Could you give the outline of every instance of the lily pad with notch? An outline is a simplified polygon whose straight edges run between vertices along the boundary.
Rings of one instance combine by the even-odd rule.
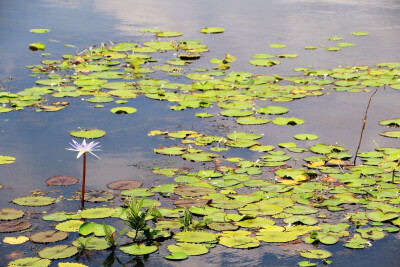
[[[76,177],[68,175],[56,175],[58,176],[53,176],[47,179],[46,181],[47,185],[52,186],[66,186],[73,185],[77,183],[78,183],[79,179]]]
[[[110,189],[117,190],[127,190],[141,187],[143,183],[141,181],[137,180],[117,180],[119,181],[112,182],[108,184],[107,183],[107,187]]]
[[[134,255],[145,255],[150,254],[158,250],[158,247],[153,245],[149,246],[143,243],[144,244],[139,244],[133,243],[128,245],[122,246],[121,245],[120,250],[127,254]]]
[[[101,137],[105,136],[106,132],[104,130],[96,129],[91,129],[87,130],[71,131],[69,132],[71,136],[80,138],[93,139],[101,138]]]
[[[18,219],[24,216],[25,212],[23,210],[19,210],[11,208],[2,208],[0,211],[0,220],[13,220]]]
[[[24,197],[16,198],[12,201],[16,204],[23,206],[45,206],[50,205],[55,203],[56,199],[51,197],[43,196],[26,196]]]
[[[70,257],[78,253],[78,249],[77,248],[73,246],[63,245],[58,245],[51,247],[47,247],[39,251],[38,253],[41,258],[50,259],[61,259]]]
[[[30,236],[30,240],[35,243],[52,243],[64,240],[68,237],[68,233],[66,232],[51,230],[47,230],[49,231],[37,232],[35,233]]]
[[[6,221],[4,222],[0,222],[0,233],[6,233],[22,231],[27,229],[31,227],[31,223],[26,221]]]
[[[108,191],[98,190],[91,190],[87,192],[85,192],[85,201],[90,202],[99,202],[108,201],[114,198],[115,197],[113,193]]]

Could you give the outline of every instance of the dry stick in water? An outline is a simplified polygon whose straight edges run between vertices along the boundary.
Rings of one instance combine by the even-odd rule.
[[[353,164],[356,165],[357,155],[361,145],[363,134],[366,124],[368,111],[373,97],[377,92],[379,87],[377,87],[372,95],[370,96],[368,104],[366,109],[362,127],[359,141],[358,146],[356,150],[355,156]]]

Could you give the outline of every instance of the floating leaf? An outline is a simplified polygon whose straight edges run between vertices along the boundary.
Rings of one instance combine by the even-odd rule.
[[[80,138],[93,139],[100,138],[104,136],[105,136],[106,132],[102,130],[96,129],[89,129],[91,130],[87,130],[71,131],[69,132],[71,136],[77,137]]]
[[[30,239],[28,237],[24,236],[20,236],[16,237],[5,237],[3,240],[4,243],[15,245],[21,244],[26,242]]]
[[[132,107],[116,107],[109,110],[113,113],[118,114],[132,114],[137,112],[137,109]]]
[[[55,228],[56,229],[60,231],[67,232],[77,232],[82,224],[84,223],[84,221],[78,220],[70,220],[63,222],[56,225]]]
[[[270,47],[273,48],[283,48],[287,46],[283,44],[282,44],[271,44]]]
[[[368,32],[352,32],[353,35],[358,36],[365,36],[369,34]]]
[[[43,43],[37,42],[38,43],[33,43],[29,45],[29,49],[33,51],[42,50],[46,49],[45,48],[45,45]]]
[[[289,242],[297,239],[297,235],[289,232],[271,231],[265,231],[257,233],[257,239],[266,242],[275,242],[273,243],[279,242],[277,243]]]
[[[255,66],[261,66],[268,67],[276,65],[278,65],[281,63],[277,60],[267,59],[252,59],[254,60],[250,60],[249,63]]]
[[[39,251],[38,253],[41,258],[50,259],[61,259],[70,257],[78,253],[78,249],[75,247],[70,246],[66,245],[58,245],[51,247],[47,247]]]
[[[80,213],[76,213],[58,212],[54,212],[54,213],[46,215],[45,215],[41,218],[44,220],[59,221],[63,221],[71,219],[81,219],[81,217]]]
[[[20,267],[24,266],[39,267],[46,267],[50,265],[51,263],[52,262],[48,259],[42,259],[38,257],[25,257],[27,258],[22,258],[9,262],[7,266],[10,267]]]
[[[87,208],[89,209],[85,209],[81,212],[81,216],[82,218],[91,219],[105,218],[113,216],[116,212],[116,209],[110,208]]]
[[[219,244],[220,244],[227,247],[238,248],[242,249],[258,247],[260,245],[258,240],[256,238],[247,236],[231,236],[233,237],[221,236],[219,240]]]
[[[90,236],[92,237],[81,237],[78,239],[72,242],[72,245],[77,246],[75,247],[91,250],[104,250],[110,247],[110,244],[103,238],[94,237]]]
[[[86,236],[90,234],[94,234],[96,236],[105,236],[104,227],[102,224],[99,224],[91,222],[86,222],[81,225],[80,224],[79,231],[78,229],[79,234]],[[107,225],[111,232],[115,232],[115,228],[113,226]]]
[[[30,29],[29,32],[34,33],[46,33],[50,31],[50,29]]]
[[[183,35],[183,33],[182,32],[170,31],[158,31],[157,33],[156,31],[156,36],[159,37],[178,37]]]
[[[266,107],[261,107],[257,109],[256,108],[256,112],[263,114],[279,115],[284,114],[290,111],[286,108],[285,107],[277,106],[268,106]]]
[[[294,138],[298,140],[314,140],[318,139],[318,136],[317,135],[309,134],[297,134],[293,136],[295,137]]]
[[[400,131],[384,131],[386,132],[381,132],[380,135],[387,137],[396,138],[400,138]]]
[[[205,28],[203,28],[199,31],[202,33],[209,34],[214,34],[221,33],[225,32],[225,29],[217,27],[209,27]]]
[[[14,199],[13,202],[16,204],[24,206],[43,206],[50,205],[54,203],[57,200],[51,197],[41,196],[24,196],[26,197],[22,197]]]
[[[144,244],[139,244],[133,243],[128,245],[122,246],[119,249],[125,253],[132,255],[143,255],[150,254],[156,251],[157,251],[158,247],[156,246],[148,246]]]
[[[18,219],[22,217],[23,217],[25,212],[23,210],[19,210],[11,208],[2,208],[0,211],[0,220],[11,220]]]
[[[30,240],[35,243],[51,243],[63,240],[67,238],[68,237],[68,233],[66,232],[60,232],[52,230],[48,230],[50,231],[38,232],[30,236]]]
[[[166,259],[171,260],[184,260],[188,258],[188,255],[184,252],[174,252],[169,255],[165,256]]]
[[[114,194],[111,192],[104,191],[100,190],[99,191],[95,190],[92,190],[88,192],[85,192],[85,201],[90,202],[101,202],[110,200],[114,198]]]
[[[127,190],[141,187],[142,183],[141,181],[135,180],[117,180],[119,181],[112,182],[108,184],[107,183],[108,188],[116,190]]]
[[[177,241],[181,242],[194,243],[214,242],[217,238],[215,234],[210,232],[198,231],[183,231],[185,232],[180,232],[175,235],[174,238],[178,240]]]
[[[304,124],[305,122],[305,121],[294,117],[290,118],[289,118],[277,117],[279,118],[275,118],[272,122],[275,124],[280,125],[297,125]]]
[[[66,186],[73,185],[77,183],[78,183],[79,179],[75,177],[67,175],[57,175],[59,176],[54,176],[47,179],[46,181],[47,185],[52,186]]]
[[[300,255],[306,258],[317,259],[323,259],[331,257],[333,255],[328,251],[320,249],[311,249],[309,250],[308,250],[300,252]]]

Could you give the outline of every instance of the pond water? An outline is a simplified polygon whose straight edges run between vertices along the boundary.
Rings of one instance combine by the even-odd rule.
[[[215,65],[209,62],[212,58],[224,58],[227,53],[237,58],[225,73],[244,71],[262,75],[299,76],[295,68],[331,69],[341,66],[372,66],[385,62],[400,62],[400,1],[307,0],[239,1],[235,0],[205,1],[154,0],[142,1],[118,0],[114,1],[42,0],[30,1],[16,0],[0,2],[0,92],[16,93],[35,86],[35,81],[44,77],[31,77],[32,72],[24,66],[39,64],[44,59],[60,59],[63,54],[81,52],[91,47],[100,47],[102,42],[110,45],[125,42],[142,43],[158,39],[151,33],[142,34],[139,29],[150,28],[183,32],[183,37],[168,38],[168,41],[197,40],[206,45],[210,50],[185,68],[185,74],[200,68],[212,69]],[[95,103],[81,101],[90,97],[64,98],[71,104],[59,112],[36,112],[36,107],[26,107],[22,110],[0,114],[0,154],[15,157],[15,163],[0,166],[1,202],[0,208],[22,208],[10,202],[14,198],[29,195],[31,190],[62,190],[49,195],[57,198],[61,194],[68,198],[79,188],[79,184],[69,187],[46,187],[45,179],[57,175],[81,176],[82,162],[65,149],[71,140],[70,130],[98,128],[106,131],[106,136],[100,139],[103,151],[98,153],[101,160],[88,156],[87,189],[107,190],[107,183],[122,179],[135,179],[143,182],[143,187],[151,187],[157,184],[172,183],[174,179],[152,173],[155,167],[187,169],[197,171],[203,168],[213,168],[214,164],[193,162],[154,153],[153,149],[163,146],[179,145],[181,141],[146,135],[153,130],[171,131],[190,130],[207,135],[225,136],[234,131],[252,132],[264,135],[259,143],[277,147],[279,143],[296,142],[299,146],[308,147],[317,143],[338,144],[347,148],[353,156],[356,151],[367,105],[375,87],[365,92],[340,92],[329,88],[322,96],[299,99],[290,102],[276,103],[266,100],[256,100],[256,106],[279,105],[290,109],[289,117],[297,117],[306,121],[305,125],[281,126],[270,123],[250,126],[236,123],[235,118],[219,116],[220,109],[214,104],[203,109],[170,110],[174,103],[149,99],[142,95],[127,102],[138,111],[134,114],[114,114],[109,111],[118,104],[105,103],[103,108],[94,108]],[[74,261],[93,266],[218,266],[229,264],[233,266],[293,266],[304,259],[296,252],[304,247],[300,244],[262,243],[260,247],[253,249],[235,249],[218,245],[203,256],[191,256],[183,262],[172,262],[163,258],[170,253],[166,246],[176,243],[171,239],[162,243],[157,252],[146,256],[131,256],[116,250],[115,255],[102,251],[60,261]],[[318,246],[333,253],[331,266],[354,266],[355,262],[363,266],[396,266],[400,259],[399,234],[388,234],[384,239],[373,241],[373,246],[362,250],[353,250],[343,247],[343,241],[331,246],[322,245]],[[378,124],[381,120],[399,118],[399,91],[382,85],[371,101],[360,150],[364,152],[374,150],[377,144],[381,147],[399,147],[397,139],[384,137],[378,134],[388,129]],[[1,241],[5,236],[17,236],[22,233],[1,233],[0,266],[5,266],[17,257],[36,257],[39,250],[46,246],[28,242],[20,245],[9,245]],[[249,64],[254,54],[299,54],[298,58],[280,58],[281,64],[270,67],[260,67]],[[79,209],[79,202],[63,200],[50,207],[35,207],[30,209],[37,212],[70,211]],[[234,148],[225,153],[226,157],[240,157],[254,161],[260,156],[255,152]],[[325,47],[335,46],[335,42],[326,39],[332,36],[343,36],[343,42],[355,43],[355,47],[344,47],[338,52],[325,51]],[[178,83],[191,84],[193,80],[180,76],[172,76],[160,71],[151,77]],[[40,214],[30,214],[34,231],[43,231],[44,227]],[[318,135],[318,141],[296,141],[292,135],[306,133]],[[198,31],[205,27],[223,27],[226,31],[221,34],[203,34]],[[35,42],[46,43],[45,51],[30,51],[28,45]],[[175,50],[157,54],[159,59],[165,61],[174,57]],[[52,30],[45,34],[29,33],[33,28],[47,28]],[[197,112],[207,112],[215,115],[210,118],[195,118]],[[78,233],[73,233],[61,244],[69,244],[78,237]],[[267,170],[260,176],[264,179],[271,179],[275,175]],[[300,169],[303,162],[291,160],[289,164]],[[351,32],[369,32],[368,36],[353,36]],[[270,44],[286,44],[285,48],[271,48]],[[317,50],[305,50],[304,46],[316,46]],[[162,203],[171,207],[170,201],[164,199]],[[51,53],[51,56],[41,57],[42,52]],[[105,203],[91,204],[87,207],[101,206]],[[293,158],[306,156],[290,153]],[[314,260],[319,265],[323,264],[321,260]],[[58,261],[53,261],[51,266],[56,266]]]

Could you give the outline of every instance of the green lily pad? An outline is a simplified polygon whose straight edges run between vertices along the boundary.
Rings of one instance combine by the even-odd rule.
[[[319,211],[309,206],[295,205],[294,206],[286,208],[284,211],[284,212],[293,214],[298,215],[303,215],[316,213]]]
[[[220,156],[219,155],[215,153],[203,152],[200,152],[196,153],[186,153],[182,155],[182,158],[186,160],[198,162],[205,162],[212,161],[214,157],[215,158]]]
[[[265,217],[257,217],[253,219],[251,219],[243,220],[236,223],[238,225],[242,227],[253,228],[257,228],[264,227],[270,225],[274,225],[275,223],[275,221]]]
[[[305,121],[294,117],[290,118],[277,117],[279,118],[275,118],[272,122],[275,124],[280,125],[300,125],[305,123]]]
[[[352,32],[353,35],[358,36],[365,36],[369,34],[368,32]]]
[[[355,249],[361,249],[367,247],[365,246],[370,246],[370,244],[368,240],[362,238],[359,234],[355,234],[353,237],[353,238],[346,242],[345,247]]]
[[[185,232],[180,232],[175,235],[174,238],[178,240],[177,241],[181,242],[192,243],[197,243],[212,242],[216,240],[217,238],[215,234],[210,232],[198,231],[183,231]]]
[[[70,131],[69,134],[74,137],[80,138],[91,139],[95,139],[103,137],[107,133],[103,130],[97,129],[91,129],[89,130],[84,130],[74,131]]]
[[[60,231],[67,232],[78,232],[80,227],[84,222],[85,221],[77,220],[70,220],[63,222],[56,225],[55,228],[56,229]]]
[[[380,121],[379,124],[384,126],[395,127],[400,127],[400,118],[396,118],[398,119],[389,119]]]
[[[48,221],[63,221],[71,219],[81,219],[81,217],[80,213],[69,213],[65,212],[61,211],[63,212],[56,212],[49,214],[43,216],[42,219]]]
[[[311,134],[298,134],[294,135],[294,138],[298,140],[315,140],[319,138],[317,135]]]
[[[283,211],[283,207],[276,205],[267,204],[263,203],[251,203],[242,208],[239,208],[239,212],[243,214],[250,215],[273,215],[281,213]]]
[[[55,203],[56,199],[51,197],[41,196],[24,196],[26,197],[22,197],[14,199],[13,202],[16,204],[24,206],[46,206]]]
[[[225,32],[225,29],[218,27],[205,27],[207,28],[203,28],[199,31],[202,33],[209,34],[216,34]]]
[[[399,217],[399,214],[397,213],[393,213],[391,212],[385,213],[380,210],[374,210],[376,211],[366,213],[367,218],[373,221],[376,221],[381,222],[395,219]]]
[[[81,216],[82,218],[91,219],[105,218],[113,216],[116,212],[116,209],[110,208],[88,208],[90,209],[86,209],[81,212]]]
[[[110,244],[104,238],[92,237],[79,237],[78,239],[72,242],[72,245],[76,246],[76,247],[85,249],[90,250],[104,250],[110,247]]]
[[[188,255],[184,252],[174,252],[169,255],[165,256],[166,259],[171,260],[184,260],[188,258]]]
[[[229,109],[225,110],[222,110],[220,113],[221,115],[229,117],[243,117],[248,116],[253,114],[253,111],[244,110],[234,109],[230,110]]]
[[[265,124],[271,121],[268,119],[257,118],[253,116],[249,116],[247,117],[243,117],[236,119],[236,121],[238,124],[247,125],[256,125]]]
[[[227,247],[244,249],[257,247],[260,245],[259,242],[256,238],[247,236],[232,236],[230,237],[226,236],[221,236],[219,240],[219,244],[220,244]]]
[[[336,44],[338,45],[336,46],[341,47],[351,47],[356,45],[353,43],[344,42],[340,42]]]
[[[131,244],[119,247],[121,248],[119,249],[125,253],[132,255],[145,255],[150,254],[158,250],[158,247],[156,246],[148,246],[144,244],[138,244],[135,243]]]
[[[183,35],[183,33],[182,32],[170,31],[160,31],[156,33],[156,36],[159,37],[178,37]]]
[[[47,247],[39,251],[38,253],[41,258],[50,259],[61,259],[70,257],[78,253],[78,249],[75,247],[70,246],[66,245],[58,245],[51,247]]]
[[[79,231],[78,229],[79,234],[86,236],[90,234],[94,234],[96,236],[105,236],[104,227],[102,224],[99,224],[91,222],[86,222],[81,225],[80,224]],[[108,225],[108,226],[111,231],[111,232],[115,232],[115,228],[112,226]]]
[[[257,109],[256,108],[256,112],[263,114],[279,115],[284,114],[290,111],[286,108],[281,106],[268,106],[266,107],[261,107]]]
[[[45,44],[44,44],[40,42],[35,42],[37,43],[33,43],[29,45],[29,49],[33,51],[42,50],[46,49],[45,48]]]
[[[38,257],[24,257],[26,258],[22,258],[15,260],[14,260],[8,263],[7,267],[20,267],[24,266],[39,267],[46,267],[50,265],[51,263],[52,262],[48,259],[42,259]]]
[[[29,32],[34,33],[46,33],[52,31],[49,29],[30,29]]]
[[[208,253],[208,249],[205,245],[201,244],[185,243],[178,243],[175,245],[170,245],[166,248],[172,253],[175,253],[182,252],[190,256],[200,255]]]
[[[282,44],[271,44],[270,47],[273,48],[283,48],[287,46],[283,44]]]
[[[137,112],[137,109],[132,107],[116,107],[109,110],[113,113],[118,114],[132,114]]]
[[[269,59],[252,59],[254,60],[250,60],[249,63],[255,66],[257,66],[270,67],[275,65],[279,65],[281,63],[277,60]]]
[[[297,239],[298,237],[297,235],[289,232],[271,231],[264,231],[258,233],[256,238],[261,241],[275,243],[283,243],[293,241]]]
[[[320,249],[309,249],[311,250],[301,251],[300,254],[301,256],[306,258],[317,259],[323,259],[328,258],[332,256],[332,254],[328,251]]]
[[[298,222],[302,223],[303,224],[309,225],[313,225],[318,223],[318,220],[316,218],[309,216],[298,215],[295,215],[288,217],[284,219],[284,222],[288,224],[294,224]]]
[[[25,212],[23,210],[19,210],[11,208],[2,208],[0,211],[0,220],[11,220],[18,219],[24,216]]]
[[[386,132],[381,132],[380,135],[387,137],[396,138],[400,138],[400,131],[384,131]]]

